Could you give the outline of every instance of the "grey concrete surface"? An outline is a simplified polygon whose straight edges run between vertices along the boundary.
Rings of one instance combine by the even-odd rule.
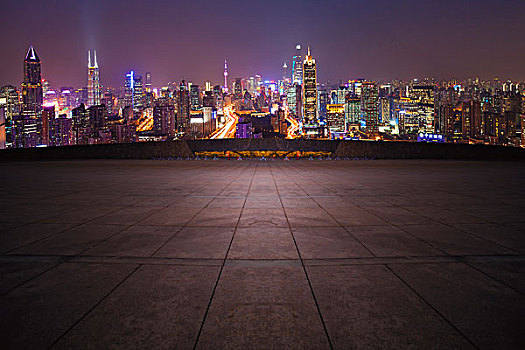
[[[501,162],[407,160],[387,161],[209,161],[88,160],[84,161],[6,162],[0,164],[2,203],[0,207],[0,341],[1,349],[37,348],[104,348],[251,349],[456,348],[517,349],[525,347],[525,177],[525,163]]]

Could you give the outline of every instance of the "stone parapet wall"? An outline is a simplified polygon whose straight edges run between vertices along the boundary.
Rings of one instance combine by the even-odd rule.
[[[169,141],[117,144],[33,148],[0,150],[0,161],[19,160],[51,160],[74,159],[136,159],[181,158],[194,157],[196,153],[209,152],[246,152],[256,154],[261,151],[268,151],[283,155],[317,152],[341,158],[394,159],[460,159],[483,160],[525,160],[525,149],[512,147],[480,145],[403,142],[369,141],[312,140],[298,139],[291,140],[283,139],[227,139],[225,140],[209,140]]]

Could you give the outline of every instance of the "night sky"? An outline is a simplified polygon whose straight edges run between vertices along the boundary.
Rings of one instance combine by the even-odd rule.
[[[195,0],[147,1],[128,0],[102,1],[58,0],[38,1],[27,0],[3,2],[1,6],[0,27],[2,46],[0,57],[0,85],[11,84],[19,85],[22,80],[22,62],[29,45],[33,44],[42,61],[43,76],[56,88],[70,85],[77,87],[86,85],[87,49],[97,49],[102,84],[117,87],[123,84],[123,74],[131,69],[141,72],[151,71],[155,87],[184,78],[201,84],[207,80],[221,84],[224,58],[228,59],[231,78],[260,74],[267,79],[280,79],[283,61],[290,62],[296,43],[312,46],[312,55],[317,59],[319,80],[336,82],[353,78],[384,79],[424,77],[449,78],[475,77],[525,80],[525,1],[521,0],[420,0],[416,1],[368,0],[353,1],[315,0],[251,0],[239,1]]]

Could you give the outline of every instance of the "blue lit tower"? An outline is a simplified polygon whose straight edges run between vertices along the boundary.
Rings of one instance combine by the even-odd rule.
[[[301,85],[303,81],[303,62],[302,55],[301,46],[302,45],[298,44],[296,46],[296,50],[295,54],[292,59],[292,83],[294,84],[296,83]]]

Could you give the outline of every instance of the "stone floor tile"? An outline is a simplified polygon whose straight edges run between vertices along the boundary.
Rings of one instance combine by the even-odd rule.
[[[364,266],[338,266],[308,267],[307,271],[330,337],[335,349],[426,349],[474,348],[463,337],[392,273],[384,265]]]
[[[291,234],[289,228],[285,227],[239,227],[236,231],[232,245],[228,255],[228,259],[298,259],[299,257]]]
[[[197,349],[279,349],[283,348],[292,349],[329,349],[329,344],[325,335],[322,324],[306,279],[303,270],[300,266],[288,267],[243,267],[225,266],[197,345]]]

